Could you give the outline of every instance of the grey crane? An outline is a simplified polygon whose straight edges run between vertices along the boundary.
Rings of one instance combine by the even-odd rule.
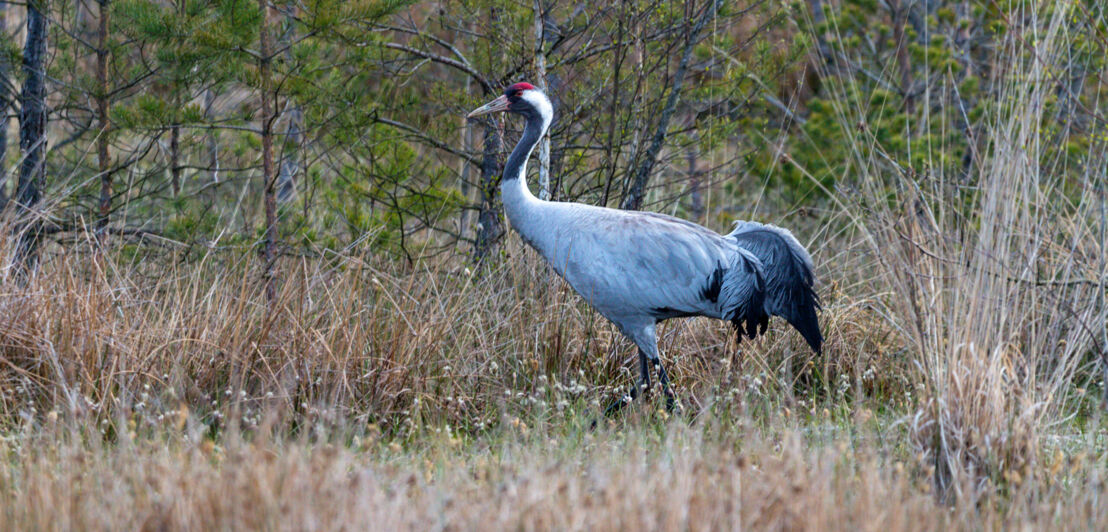
[[[655,367],[669,407],[674,405],[668,377],[660,361],[655,330],[658,322],[677,317],[705,316],[730,321],[740,339],[764,334],[771,314],[787,319],[818,355],[823,341],[816,312],[821,305],[814,289],[813,265],[808,252],[787,229],[754,222],[738,222],[733,231],[725,236],[688,221],[656,213],[613,209],[577,203],[544,201],[533,196],[526,183],[526,164],[530,154],[553,120],[553,107],[545,94],[526,82],[508,86],[503,95],[468,114],[469,118],[504,111],[525,117],[524,133],[506,162],[500,186],[504,208],[512,227],[528,245],[537,250],[571,287],[638,347],[640,378],[630,397],[650,387],[650,364]]]

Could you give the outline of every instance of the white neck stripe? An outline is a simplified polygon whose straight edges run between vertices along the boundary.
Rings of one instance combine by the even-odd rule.
[[[526,90],[521,93],[521,98],[527,101],[541,116],[543,120],[543,124],[542,133],[545,134],[549,127],[552,121],[553,113],[552,105],[549,99],[539,90]]]

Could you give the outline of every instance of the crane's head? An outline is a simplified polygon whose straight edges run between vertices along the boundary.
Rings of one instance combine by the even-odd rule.
[[[527,82],[520,82],[507,87],[503,95],[473,111],[468,114],[466,118],[472,118],[483,115],[500,112],[509,112],[523,115],[529,118],[536,116],[544,118],[548,123],[552,115],[552,107],[549,100],[544,93]]]

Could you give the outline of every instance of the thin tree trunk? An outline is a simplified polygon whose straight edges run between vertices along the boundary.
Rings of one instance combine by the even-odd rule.
[[[826,40],[825,33],[821,30],[820,26],[826,22],[826,17],[823,11],[823,4],[822,0],[808,0],[808,4],[812,20],[816,35],[818,52],[825,65],[831,65],[834,61],[832,51]]]
[[[502,150],[503,134],[500,120],[492,116],[482,121],[485,123],[480,186],[481,201],[479,210],[474,249],[474,260],[479,263],[491,255],[499,243],[504,233],[503,224],[501,218],[502,208],[498,192],[498,187],[503,168],[498,156]],[[493,6],[490,10],[490,25],[498,32],[501,27],[501,17],[499,8]],[[501,62],[506,63],[506,51],[501,49]],[[485,86],[486,96],[491,94],[491,87]]]
[[[701,187],[701,180],[702,174],[699,169],[699,152],[698,148],[699,136],[694,130],[692,141],[689,146],[687,154],[689,188],[691,205],[689,210],[694,222],[700,223],[704,214],[704,208]]]
[[[471,201],[471,185],[472,163],[462,157],[460,161],[459,176],[459,191],[462,197],[462,208],[460,208],[458,233],[463,241],[467,238],[471,232],[470,213],[472,205]],[[467,117],[461,116],[461,143],[463,147],[463,153],[469,154],[474,150],[475,136],[475,128]],[[476,23],[471,19],[466,25],[467,32],[455,32],[455,38],[464,44],[467,50],[471,49],[476,41],[475,32]],[[466,75],[464,79],[463,93],[467,98],[472,95],[473,83],[473,77]]]
[[[630,189],[621,208],[629,210],[636,210],[641,209],[649,179],[659,153],[666,139],[668,124],[675,111],[694,46],[699,42],[699,36],[709,20],[713,19],[723,0],[713,0],[712,4],[706,7],[705,11],[689,32],[683,53],[676,72],[667,102],[659,119],[658,127],[637,171]]]
[[[74,0],[73,5],[73,26],[78,34],[85,43],[92,42],[94,35],[88,22],[91,17],[91,6],[84,0]],[[45,11],[48,5],[44,2],[42,7]]]
[[[459,185],[460,193],[462,197],[462,207],[459,217],[459,226],[458,233],[464,240],[469,230],[469,211],[468,207],[470,202],[470,170],[471,164],[463,158],[461,162]],[[463,152],[469,154],[473,149],[473,128],[470,126],[467,118],[461,117]],[[464,84],[464,92],[467,97],[469,96],[472,83],[470,78],[466,76]]]
[[[23,53],[22,68],[25,79],[20,96],[20,146],[23,156],[19,176],[16,198],[23,223],[17,245],[15,258],[17,268],[23,275],[33,270],[37,259],[37,249],[40,228],[35,211],[39,206],[45,179],[45,166],[46,140],[45,64],[47,49],[47,31],[48,19],[43,10],[45,6],[40,1],[33,1],[27,4],[26,38]]]
[[[298,105],[293,105],[289,111],[284,144],[285,148],[280,167],[278,178],[277,200],[282,203],[288,202],[295,198],[295,187],[296,177],[299,173],[299,167],[300,163],[299,152],[301,148],[301,134],[302,112]]]
[[[616,40],[620,45],[616,48],[612,65],[612,74],[613,80],[608,113],[608,134],[605,147],[606,151],[605,158],[608,174],[606,178],[604,190],[600,205],[607,208],[617,168],[616,160],[619,156],[619,143],[616,138],[617,113],[621,89],[620,76],[622,63],[625,56],[623,44],[624,20],[623,3],[618,16]]]
[[[1105,295],[1108,294],[1105,283],[1108,271],[1108,256],[1105,252],[1108,248],[1108,194],[1102,187],[1099,192],[1100,198],[1100,240],[1099,244],[1100,258],[1100,285],[1098,293],[1101,308],[1103,308]],[[1101,327],[1100,361],[1102,380],[1108,383],[1108,327]],[[1102,407],[1108,407],[1108,386],[1102,386]]]
[[[500,214],[501,210],[498,190],[499,178],[503,169],[498,157],[502,147],[502,136],[495,119],[489,119],[485,128],[481,183],[481,201],[475,242],[474,257],[475,261],[480,262],[491,254],[500,240],[504,232]]]
[[[565,146],[554,147],[552,144],[551,149],[550,163],[551,181],[550,200],[555,201],[561,200],[566,195],[562,192],[565,155]],[[550,83],[557,90],[558,85],[555,83]]]
[[[546,62],[544,48],[544,32],[543,11],[540,0],[534,0],[534,22],[535,44],[534,59],[536,75],[536,80],[539,89],[546,92],[548,88],[547,81]],[[539,198],[543,200],[551,199],[550,180],[550,129],[541,137],[538,147],[539,173]]]
[[[8,120],[7,115],[11,106],[11,100],[13,96],[8,90],[12,85],[11,74],[7,54],[0,54],[0,214],[4,211],[8,201],[6,188],[7,180],[7,172],[5,163],[8,140]],[[8,4],[0,2],[0,35],[7,35],[7,20]]]
[[[103,246],[107,237],[103,230],[108,224],[112,200],[112,177],[109,144],[109,133],[110,129],[108,67],[109,55],[108,44],[109,0],[99,0],[96,60],[97,93],[96,97],[97,119],[100,127],[97,138],[98,170],[100,177],[99,216],[96,226],[98,230],[97,239]]]
[[[905,26],[908,16],[908,9],[901,0],[890,0],[889,4],[891,12],[893,27],[893,35],[896,47],[896,57],[900,74],[900,88],[904,101],[905,112],[912,113],[914,106],[912,92],[912,73]]]
[[[180,145],[180,125],[178,122],[180,116],[176,114],[181,107],[180,87],[174,84],[173,109],[175,116],[174,122],[170,127],[169,167],[171,190],[174,198],[179,197],[181,190]],[[185,13],[185,2],[180,0],[177,4],[178,16],[184,17]]]
[[[563,182],[564,165],[566,149],[563,142],[556,147],[552,143],[550,153],[550,171],[551,177],[550,200],[555,201],[561,200],[564,196],[564,191],[562,190]],[[556,75],[550,75],[548,72],[547,81],[549,88],[556,93],[560,90],[561,85]],[[557,102],[557,98],[552,98],[552,101]]]
[[[296,178],[299,172],[303,115],[300,106],[290,100],[286,125],[285,140],[283,144],[282,156],[278,179],[277,200],[282,203],[288,202],[294,199]],[[295,17],[296,4],[289,4],[287,8],[286,17],[287,29],[282,35],[282,46],[285,50],[285,58],[291,64],[294,60],[290,43],[295,39]]]
[[[181,190],[181,170],[179,162],[180,158],[180,127],[177,123],[170,126],[170,144],[169,153],[170,157],[169,164],[171,189],[174,197],[179,197]]]
[[[207,138],[209,155],[209,167],[211,170],[211,180],[215,183],[219,183],[220,162],[219,157],[219,145],[216,130],[213,129],[208,132]],[[205,116],[209,121],[212,117],[212,109],[214,105],[215,97],[215,92],[211,89],[207,89],[204,94]]]
[[[258,0],[258,4],[263,16],[260,33],[259,64],[260,87],[262,159],[264,192],[265,228],[265,239],[263,252],[265,289],[267,301],[271,304],[276,300],[276,280],[275,269],[277,240],[276,191],[276,176],[274,170],[272,129],[275,118],[275,109],[271,85],[272,38],[270,32],[270,11],[266,0]]]

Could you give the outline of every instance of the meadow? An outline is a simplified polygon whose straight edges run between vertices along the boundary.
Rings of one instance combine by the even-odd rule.
[[[1034,414],[1005,402],[983,402],[983,392],[1015,395],[1009,390],[961,389],[940,397],[979,416],[953,419],[969,435],[955,457],[940,456],[927,438],[944,437],[928,409],[939,393],[881,313],[883,294],[857,298],[865,283],[846,283],[825,292],[826,355],[816,360],[793,331],[776,322],[766,340],[736,347],[730,329],[704,318],[670,323],[662,344],[684,409],[667,415],[659,395],[607,420],[602,406],[623,392],[631,377],[633,350],[532,256],[480,275],[458,271],[390,273],[350,256],[320,269],[302,262],[280,296],[280,311],[270,312],[248,266],[155,272],[134,264],[129,269],[77,252],[53,258],[28,286],[6,290],[2,328],[5,362],[2,514],[14,529],[275,529],[775,529],[1102,528],[1107,517],[1102,503],[1105,443],[1095,386],[1079,419],[1026,420]],[[1007,354],[984,375],[958,374],[1011,386],[1016,355]],[[937,476],[936,467],[970,456],[962,466],[992,469]]]

